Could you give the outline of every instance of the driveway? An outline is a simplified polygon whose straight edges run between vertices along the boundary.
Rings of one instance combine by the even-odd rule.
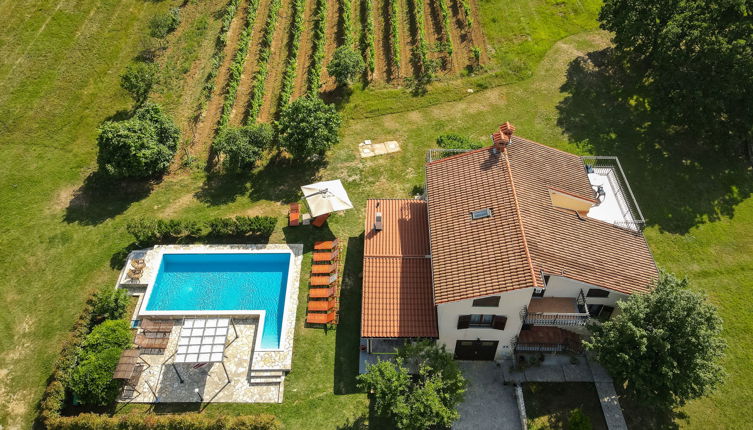
[[[520,430],[521,426],[513,387],[503,385],[503,375],[502,370],[495,362],[481,361],[460,361],[459,365],[468,382],[467,389],[464,402],[459,405],[458,410],[460,414],[460,418],[452,428],[456,430]]]

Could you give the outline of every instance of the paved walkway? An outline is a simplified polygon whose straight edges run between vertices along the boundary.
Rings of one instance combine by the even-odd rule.
[[[458,430],[520,430],[521,426],[513,385],[503,385],[503,375],[496,363],[483,361],[475,362],[462,360],[459,364],[464,375],[468,381],[468,385],[464,402],[459,405],[458,410],[461,418],[453,425],[453,429]]]
[[[625,421],[614,386],[612,378],[607,373],[603,367],[590,359],[586,359],[591,369],[591,370],[607,426],[611,430],[627,430],[628,428]]]

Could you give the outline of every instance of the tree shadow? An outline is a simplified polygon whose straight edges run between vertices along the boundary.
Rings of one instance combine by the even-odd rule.
[[[153,181],[121,181],[113,179],[99,172],[92,172],[84,181],[83,185],[74,191],[73,195],[65,211],[64,220],[69,223],[78,223],[84,225],[97,225],[127,210],[132,203],[139,201],[148,196],[157,182]]]
[[[566,96],[557,107],[559,112],[558,125],[581,147],[595,154],[618,156],[649,225],[655,225],[664,231],[681,234],[702,223],[734,216],[735,206],[751,195],[753,174],[742,155],[730,153],[723,144],[724,136],[707,134],[700,123],[696,130],[674,124],[659,112],[652,110],[642,82],[643,77],[626,71],[609,48],[577,58],[569,65],[566,82],[560,89]]]
[[[348,104],[354,91],[350,86],[337,85],[336,87],[328,91],[322,91],[319,95],[326,104],[334,104],[335,108],[338,112],[342,111]],[[363,84],[364,90],[367,86],[367,84]]]
[[[360,392],[357,386],[356,376],[358,375],[359,361],[360,322],[361,308],[361,279],[363,259],[363,244],[364,236],[362,235],[348,238],[341,284],[340,294],[339,321],[337,329],[335,347],[334,391],[336,395],[350,394]]]
[[[625,392],[619,384],[615,384],[615,386],[628,428],[648,428],[660,430],[676,430],[680,428],[679,420],[687,421],[689,417],[686,413],[676,410],[646,406],[630,396]]]
[[[250,173],[233,174],[227,173],[208,173],[204,182],[201,187],[195,194],[195,198],[204,203],[214,206],[222,205],[230,203],[236,200],[239,196],[248,192],[252,176]]]

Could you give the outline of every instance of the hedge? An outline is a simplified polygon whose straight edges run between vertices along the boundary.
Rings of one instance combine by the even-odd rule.
[[[266,414],[243,416],[229,416],[211,417],[196,413],[177,415],[167,415],[139,414],[117,415],[112,417],[95,414],[83,414],[73,417],[56,417],[49,420],[46,427],[50,430],[186,430],[275,430],[283,428],[274,416]]]
[[[151,218],[140,218],[128,223],[126,229],[134,238],[139,245],[146,246],[174,243],[206,236],[221,237],[243,237],[247,236],[263,238],[269,237],[273,232],[277,222],[277,218],[268,216],[237,216],[233,218],[217,218],[204,222],[189,220],[166,220]]]

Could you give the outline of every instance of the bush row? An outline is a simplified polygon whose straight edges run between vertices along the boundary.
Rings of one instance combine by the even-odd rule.
[[[47,429],[52,430],[188,430],[274,430],[281,429],[281,424],[274,416],[266,414],[247,416],[227,416],[211,417],[197,413],[187,413],[189,414],[173,415],[134,414],[109,416],[94,414],[83,414],[73,417],[57,417],[47,421]]]
[[[473,21],[472,12],[470,5],[470,0],[460,0],[463,10],[467,25],[470,29],[473,25]]]
[[[230,115],[237,95],[238,85],[239,85],[250,42],[252,30],[254,25],[259,4],[259,0],[250,0],[247,9],[247,15],[246,24],[240,36],[236,53],[232,63],[229,69],[229,75],[226,87],[225,99],[222,108],[222,112],[218,124],[218,128],[223,128],[229,123]]]
[[[352,32],[353,34],[352,25],[352,21],[351,17],[352,9],[352,4],[351,0],[339,0],[340,16],[340,24],[343,36],[343,46],[353,47],[353,43]]]
[[[444,49],[447,54],[451,56],[453,52],[453,47],[450,35],[450,12],[446,2],[446,0],[437,0],[440,9],[440,13],[442,18],[443,36],[443,43]]]
[[[308,82],[308,93],[317,97],[321,83],[321,73],[324,56],[325,40],[325,31],[327,8],[327,0],[317,0],[316,10],[314,16],[314,31],[312,45],[312,56],[311,63],[309,67]]]
[[[248,106],[247,123],[254,123],[258,116],[262,105],[265,81],[268,71],[268,62],[271,51],[272,40],[278,17],[278,13],[281,6],[281,0],[272,0],[269,7],[267,23],[261,43],[261,48],[257,63],[258,69],[255,75],[251,96]]]
[[[391,47],[393,69],[393,77],[398,77],[400,73],[400,49],[399,26],[399,21],[400,13],[398,0],[391,0],[389,13],[390,17]]]
[[[375,51],[374,28],[373,13],[371,0],[361,0],[361,10],[364,17],[364,26],[361,41],[361,49],[370,74],[373,74],[375,70]]]
[[[214,89],[215,81],[221,65],[224,59],[224,51],[227,41],[227,36],[233,19],[238,9],[240,0],[230,0],[223,11],[221,29],[215,44],[214,52],[210,61],[211,63],[210,69],[201,92],[200,103],[198,109],[198,113],[203,112],[210,97]]]
[[[415,28],[415,33],[414,37],[416,42],[412,49],[411,56],[411,60],[417,68],[419,74],[423,74],[428,62],[428,48],[425,33],[425,24],[423,2],[418,0],[409,0],[410,13],[413,19]]]
[[[303,29],[303,17],[305,4],[304,0],[295,0],[293,6],[293,22],[290,29],[291,33],[290,49],[288,53],[288,57],[286,61],[286,67],[284,71],[278,105],[278,109],[280,110],[289,103],[292,96],[294,81],[296,74],[297,62],[300,39]]]
[[[245,216],[237,216],[233,218],[217,218],[204,222],[189,220],[166,220],[151,218],[141,218],[128,223],[126,229],[134,238],[139,245],[146,246],[163,243],[172,243],[188,239],[194,239],[206,236],[220,237],[225,236],[238,236],[269,237],[274,230],[277,221],[276,217],[262,216],[249,217]]]

